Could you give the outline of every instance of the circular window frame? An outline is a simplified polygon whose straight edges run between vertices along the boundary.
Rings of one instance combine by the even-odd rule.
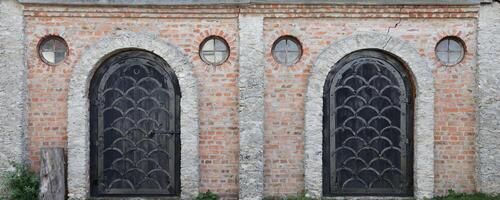
[[[467,47],[465,43],[460,37],[456,36],[446,36],[442,38],[436,43],[434,50],[434,53],[438,62],[445,66],[451,67],[460,64],[465,59],[467,51]],[[456,42],[460,45],[463,50],[462,54],[460,58],[456,63],[447,63],[439,58],[437,49],[440,43],[445,41],[446,40],[452,40]],[[449,48],[448,46],[448,50],[449,52]]]
[[[281,65],[283,65],[289,67],[293,66],[298,63],[301,59],[303,55],[303,46],[299,39],[297,37],[290,35],[285,35],[278,37],[273,43],[271,49],[271,54],[275,62]],[[287,63],[285,60],[285,63],[280,62],[276,55],[275,54],[275,49],[278,43],[284,40],[287,40],[295,42],[297,46],[299,51],[298,52],[297,58],[292,61],[293,62]]]
[[[199,48],[198,54],[202,61],[207,64],[213,66],[218,66],[223,64],[229,59],[231,52],[230,46],[229,45],[227,41],[222,37],[216,35],[212,35],[207,37],[200,43]],[[213,40],[211,39],[222,41],[222,43],[226,46],[227,50],[227,54],[224,59],[223,59],[219,62],[213,63],[205,59],[205,58],[203,55],[203,48],[204,46],[207,42]],[[215,44],[214,47],[214,53],[216,52],[215,49]]]
[[[37,45],[37,53],[40,60],[44,63],[51,66],[60,65],[58,64],[62,63],[68,58],[69,54],[69,47],[66,41],[61,36],[55,35],[49,35],[40,39]],[[63,59],[58,62],[53,63],[46,60],[42,54],[41,47],[43,43],[52,39],[57,40],[61,42],[65,45],[66,51]]]

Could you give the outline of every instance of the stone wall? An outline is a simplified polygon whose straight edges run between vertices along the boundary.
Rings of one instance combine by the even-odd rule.
[[[314,153],[306,150],[305,119],[308,80],[322,52],[347,38],[360,39],[355,35],[376,35],[380,38],[394,38],[378,48],[407,46],[424,61],[408,67],[415,71],[429,69],[433,74],[416,80],[416,86],[421,79],[428,84],[434,80],[434,111],[425,112],[432,118],[418,115],[416,127],[435,127],[434,132],[424,131],[415,135],[425,134],[425,138],[415,138],[417,145],[434,140],[434,165],[415,165],[425,178],[415,177],[419,197],[445,194],[448,189],[464,192],[475,191],[475,152],[476,112],[474,94],[476,90],[476,48],[478,5],[406,5],[372,5],[368,6],[350,5],[196,5],[142,7],[98,6],[48,6],[41,4],[26,4],[24,8],[28,77],[17,80],[8,80],[9,88],[15,88],[12,83],[28,81],[28,135],[29,157],[34,163],[34,168],[38,169],[39,149],[43,147],[67,147],[75,142],[86,143],[85,137],[80,141],[68,141],[68,131],[78,130],[68,124],[68,94],[71,90],[70,81],[76,65],[82,71],[96,66],[78,66],[79,61],[101,40],[121,35],[126,38],[117,46],[135,44],[134,36],[143,35],[176,47],[192,66],[198,82],[199,144],[188,148],[199,149],[199,191],[211,190],[227,198],[259,199],[263,196],[292,195],[314,186],[312,193],[321,194],[321,180],[306,180],[305,173],[320,174],[322,170],[309,165]],[[36,51],[38,42],[47,35],[60,35],[69,45],[69,57],[63,62],[55,66],[47,65],[40,60]],[[463,40],[467,49],[466,56],[460,64],[451,67],[443,66],[436,58],[434,50],[436,43],[446,36],[457,36]],[[292,66],[283,66],[274,61],[271,52],[273,42],[282,35],[295,36],[302,44],[303,54],[299,62]],[[225,39],[230,47],[230,58],[220,66],[206,65],[199,57],[199,45],[207,36],[216,35]],[[498,10],[497,3],[484,9],[490,16]],[[422,153],[415,151],[424,161],[429,161],[431,152]],[[480,150],[477,157],[480,162],[491,162],[483,158]],[[434,183],[427,183],[431,176],[429,172],[435,172]],[[489,100],[484,103],[494,108],[496,102]],[[308,145],[321,147],[321,140]],[[492,70],[494,61],[485,59]],[[11,0],[0,5],[15,5]],[[485,43],[495,43],[488,36]],[[486,155],[494,151],[491,144]],[[488,76],[490,81],[498,81],[492,76]],[[341,52],[335,55],[344,55],[351,52]],[[8,44],[19,48],[24,45]],[[403,59],[407,55],[398,51]],[[365,41],[355,41],[366,46]],[[9,102],[1,106],[15,105]],[[486,166],[498,166],[497,162]],[[494,132],[493,127],[485,132]],[[22,70],[11,70],[21,74]],[[93,55],[93,61],[100,55]],[[326,66],[336,63],[322,63]],[[18,62],[23,63],[22,55]],[[15,58],[16,54],[7,58]]]
[[[495,1],[490,4],[485,4],[481,6],[478,28],[478,73],[477,75],[479,92],[478,127],[478,134],[476,138],[477,144],[477,190],[489,193],[500,193],[500,63],[500,2]]]
[[[250,200],[254,199],[257,200],[263,198],[264,182],[264,161],[263,157],[264,131],[264,67],[263,20],[262,16],[244,15],[239,17],[240,37],[240,60],[239,86],[240,92],[239,113],[240,151],[239,185],[240,183],[239,199]]]
[[[0,3],[0,69],[2,74],[0,80],[0,146],[0,172],[6,169],[9,165],[8,161],[19,161],[23,160],[25,151],[24,141],[25,137],[25,106],[26,108],[25,97],[27,92],[26,85],[27,81],[24,54],[25,50],[24,45],[24,40],[22,6],[14,0],[2,0]]]

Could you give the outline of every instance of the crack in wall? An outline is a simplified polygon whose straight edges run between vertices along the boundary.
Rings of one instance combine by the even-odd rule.
[[[400,7],[399,8],[399,13],[398,11],[399,15],[398,20],[393,26],[389,26],[387,30],[386,35],[390,35],[389,34],[392,28],[393,29],[394,29],[398,27],[402,21],[401,13],[403,8],[402,6]],[[385,48],[391,40],[393,38],[389,37],[385,44],[384,43],[383,49],[385,49]]]
[[[403,8],[402,6],[400,7],[399,8],[399,13],[398,11],[399,15],[398,20],[394,25],[395,26],[389,26],[387,30],[386,35],[388,35],[389,34],[391,29],[393,29],[397,28],[402,21],[401,13]]]

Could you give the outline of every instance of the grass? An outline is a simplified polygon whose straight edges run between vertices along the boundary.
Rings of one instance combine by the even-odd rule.
[[[472,194],[464,193],[457,193],[452,190],[448,190],[448,195],[439,197],[435,197],[431,199],[434,200],[500,200],[500,194],[498,195],[490,195],[483,193],[470,193]]]
[[[500,194],[496,195],[490,195],[483,193],[470,193],[472,194],[464,193],[457,193],[452,190],[448,190],[448,195],[439,197],[435,197],[430,200],[500,200]],[[279,197],[265,197],[264,200],[316,200],[305,196],[305,193],[296,193],[298,194],[293,196]]]
[[[40,181],[37,175],[27,164],[23,164],[11,162],[14,167],[14,170],[5,172],[1,177],[1,191],[0,199],[9,200],[31,200],[38,199],[38,193]]]
[[[208,191],[204,193],[200,193],[195,199],[196,200],[218,200],[219,198],[219,196],[218,195],[214,193],[209,190]]]
[[[265,197],[264,200],[315,200],[315,199],[308,197],[306,197],[304,192],[300,193],[297,193],[297,195],[282,197]]]

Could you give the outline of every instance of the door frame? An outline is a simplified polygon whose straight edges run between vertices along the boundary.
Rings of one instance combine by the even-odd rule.
[[[135,49],[153,52],[168,63],[179,79],[180,89],[183,95],[181,102],[181,117],[180,128],[182,133],[180,137],[181,143],[181,165],[180,169],[181,191],[180,198],[185,199],[192,199],[198,195],[200,182],[199,173],[199,153],[198,149],[199,139],[198,88],[197,80],[194,75],[193,64],[180,48],[152,34],[144,33],[123,32],[103,38],[92,44],[85,49],[73,69],[69,86],[69,93],[67,101],[68,147],[68,193],[69,198],[85,199],[90,197],[90,179],[89,166],[90,162],[89,109],[88,93],[90,86],[90,81],[96,70],[104,60],[118,52]]]
[[[402,63],[408,72],[414,86],[415,93],[414,136],[414,172],[413,176],[414,182],[414,197],[420,199],[427,197],[432,197],[434,193],[434,114],[434,77],[430,66],[427,60],[420,55],[415,47],[408,42],[393,36],[374,32],[368,33],[356,34],[341,38],[333,42],[320,53],[309,74],[305,104],[305,128],[304,132],[305,142],[305,189],[308,196],[318,198],[323,197],[322,157],[323,149],[322,145],[323,103],[323,87],[325,79],[333,66],[342,58],[353,52],[365,49],[371,49],[378,50],[393,56]]]

